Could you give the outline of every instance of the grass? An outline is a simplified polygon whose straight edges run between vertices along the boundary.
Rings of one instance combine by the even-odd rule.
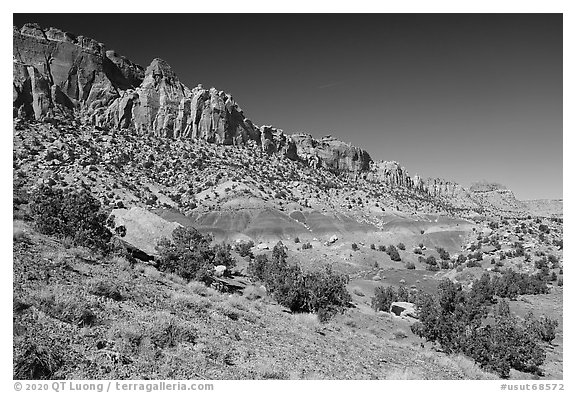
[[[293,322],[299,326],[303,326],[309,329],[313,330],[320,327],[320,323],[321,324],[316,313],[295,313],[295,314],[291,314],[291,318]]]
[[[186,293],[174,291],[171,296],[173,303],[185,309],[191,310],[196,313],[205,313],[213,306],[213,302],[206,298],[194,293]]]
[[[117,301],[123,301],[124,297],[121,292],[121,288],[116,282],[107,280],[97,279],[92,279],[88,284],[88,288],[89,292],[96,296],[99,296],[111,299]]]
[[[49,315],[55,318],[74,325],[81,326],[91,326],[95,324],[97,319],[96,315],[94,311],[95,306],[94,302],[90,301],[84,294],[72,293],[65,288],[61,287],[53,287],[49,288],[45,287],[32,294],[37,307]]]
[[[95,379],[390,379],[492,378],[491,374],[483,373],[469,358],[451,357],[420,348],[402,320],[357,307],[321,326],[315,314],[291,314],[266,296],[258,287],[248,287],[243,294],[223,294],[198,282],[180,283],[163,274],[160,281],[152,275],[140,274],[147,266],[138,264],[133,268],[121,257],[98,261],[89,255],[70,261],[69,266],[54,264],[50,259],[37,257],[47,253],[70,252],[52,241],[43,245],[43,238],[34,236],[34,244],[15,248],[14,269],[14,378]],[[408,338],[388,339],[406,334]],[[368,297],[371,290],[362,287]],[[116,292],[123,297],[117,302]]]
[[[408,337],[407,333],[403,330],[402,329],[398,329],[393,332],[393,334],[394,338],[399,339],[404,339]]]
[[[404,368],[402,369],[394,369],[388,372],[385,379],[388,380],[419,380],[424,379],[422,375],[408,368]]]

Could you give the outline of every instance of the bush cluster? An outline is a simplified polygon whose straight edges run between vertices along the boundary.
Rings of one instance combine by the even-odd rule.
[[[247,256],[251,258],[255,257],[254,256],[252,250],[250,250],[254,247],[254,243],[251,239],[250,241],[244,241],[236,243],[235,248],[235,249],[241,257],[245,257]]]
[[[30,208],[37,230],[41,233],[62,238],[70,238],[75,246],[85,246],[105,252],[109,251],[112,233],[107,226],[113,226],[113,217],[109,217],[101,208],[100,202],[91,195],[89,191],[84,189],[80,190],[54,188],[43,185],[31,194]]]
[[[389,312],[392,302],[409,302],[416,303],[420,293],[416,290],[410,290],[403,285],[396,289],[392,286],[383,287],[383,286],[376,287],[374,295],[371,300],[371,306],[376,311],[382,311]]]
[[[538,343],[540,338],[532,327],[511,316],[508,304],[503,300],[489,319],[489,307],[493,302],[490,292],[490,280],[485,277],[475,282],[471,291],[465,292],[460,285],[444,279],[439,285],[436,296],[421,296],[418,305],[420,322],[412,331],[430,341],[437,342],[446,353],[463,353],[472,358],[482,367],[496,372],[502,377],[508,377],[511,369],[529,372],[539,372],[539,367],[543,364],[545,353]],[[549,328],[550,322],[544,329]]]
[[[157,260],[157,264],[158,270],[176,274],[187,280],[197,280],[209,285],[214,281],[215,266],[222,265],[226,267],[225,274],[230,274],[230,269],[236,265],[236,261],[230,254],[231,246],[223,243],[211,246],[212,237],[206,235],[202,235],[197,229],[190,227],[178,227],[172,233],[172,240],[164,238],[159,241],[156,247],[159,256]]]
[[[288,264],[286,250],[281,241],[274,248],[270,259],[265,255],[258,255],[248,266],[248,273],[254,280],[258,280],[264,283],[268,292],[272,294],[278,303],[288,308],[294,312],[315,312],[324,321],[336,313],[342,311],[351,302],[351,297],[346,288],[349,277],[335,273],[328,265],[321,270],[308,272],[304,272],[299,266]]]

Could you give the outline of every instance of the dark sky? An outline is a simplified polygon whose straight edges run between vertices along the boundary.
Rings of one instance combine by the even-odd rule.
[[[412,174],[452,179],[466,186],[477,180],[495,181],[507,185],[521,199],[562,198],[562,14],[275,14],[82,14],[14,14],[14,24],[19,26],[29,21],[91,37],[145,67],[155,57],[163,58],[171,65],[183,83],[191,88],[199,83],[231,93],[249,118],[259,125],[271,124],[290,133],[304,131],[318,137],[329,134],[367,150],[375,160],[397,160]]]

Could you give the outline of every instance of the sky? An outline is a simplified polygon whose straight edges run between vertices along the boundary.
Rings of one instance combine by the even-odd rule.
[[[505,184],[521,199],[562,199],[562,143],[563,43],[562,14],[109,14],[14,14],[13,23],[18,26],[26,22],[34,22],[94,38],[145,68],[156,56],[167,61],[186,86],[214,87],[232,94],[248,118],[258,125],[273,125],[288,133],[307,132],[318,138],[328,134],[367,150],[374,160],[397,161],[413,175],[451,179],[465,186],[483,180]]]

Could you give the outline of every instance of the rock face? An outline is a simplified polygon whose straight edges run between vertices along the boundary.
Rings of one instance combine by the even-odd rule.
[[[320,140],[313,139],[311,135],[305,134],[296,134],[291,136],[296,146],[296,150],[299,157],[300,157],[311,166],[316,167],[323,167],[336,173],[349,172],[357,174],[370,168],[371,159],[369,155],[366,151],[330,137],[325,137]]]
[[[122,240],[133,248],[141,251],[148,255],[153,256],[157,254],[155,248],[156,243],[163,238],[172,239],[172,234],[173,230],[181,226],[180,224],[168,221],[140,207],[133,207],[129,209],[114,209],[111,214],[115,217],[115,226],[125,226],[126,233]]]
[[[200,85],[191,89],[182,84],[167,62],[161,59],[154,59],[146,70],[94,40],[52,28],[44,29],[35,24],[26,24],[20,29],[14,28],[13,104],[15,116],[27,117],[40,120],[58,115],[79,115],[84,122],[101,127],[125,130],[141,135],[151,134],[159,137],[196,139],[212,143],[231,145],[254,143],[268,154],[278,154],[297,161],[302,160],[316,167],[323,167],[338,173],[356,173],[368,169],[371,159],[365,151],[332,138],[317,140],[308,135],[288,136],[282,130],[269,126],[258,127],[245,117],[242,110],[231,95],[213,88],[205,89]]]
[[[366,151],[328,136],[318,139],[306,134],[287,135],[281,130],[268,125],[259,127],[246,118],[242,110],[230,94],[213,88],[205,89],[200,85],[191,89],[182,84],[168,63],[161,59],[154,59],[146,69],[134,63],[93,39],[68,33],[54,28],[44,29],[34,23],[13,30],[13,115],[18,117],[42,120],[58,116],[72,117],[86,124],[138,135],[152,135],[163,138],[202,140],[209,143],[232,145],[253,144],[267,154],[282,156],[315,168],[323,168],[336,174],[348,176],[355,179],[383,183],[392,189],[401,189],[439,200],[445,205],[457,208],[476,210],[485,204],[501,210],[517,212],[527,208],[508,190],[496,184],[478,184],[467,190],[456,183],[440,179],[423,179],[418,176],[411,177],[397,162],[374,162]]]

